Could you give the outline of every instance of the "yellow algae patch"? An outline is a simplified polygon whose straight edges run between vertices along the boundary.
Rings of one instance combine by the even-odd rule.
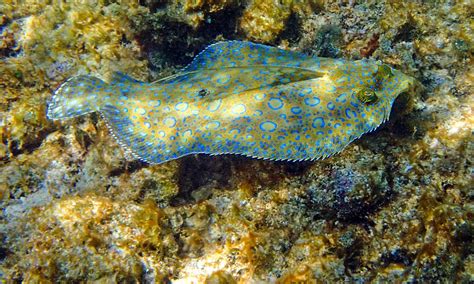
[[[261,42],[271,42],[282,32],[287,25],[287,21],[292,13],[297,13],[303,15],[309,15],[317,5],[317,1],[312,0],[308,1],[301,1],[301,2],[289,0],[278,1],[254,0],[248,5],[240,19],[240,29],[246,34],[248,38]]]
[[[23,274],[25,278],[34,279],[75,279],[97,279],[114,276],[119,281],[127,279],[141,279],[142,275],[149,265],[153,265],[154,273],[153,277],[159,280],[161,271],[167,270],[159,262],[170,250],[174,252],[176,244],[165,224],[164,216],[155,204],[147,202],[138,204],[115,202],[108,198],[91,195],[81,197],[72,197],[63,199],[42,210],[38,210],[29,218],[35,225],[29,240],[24,249],[31,250],[28,255],[20,260],[15,269],[24,269]],[[68,273],[59,276],[56,269],[59,266]]]

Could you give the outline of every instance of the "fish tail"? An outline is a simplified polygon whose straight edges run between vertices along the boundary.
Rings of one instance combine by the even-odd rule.
[[[98,78],[90,76],[78,76],[69,79],[56,90],[48,108],[47,115],[48,118],[53,120],[68,119],[97,111],[110,99],[110,95],[103,89],[108,85]]]

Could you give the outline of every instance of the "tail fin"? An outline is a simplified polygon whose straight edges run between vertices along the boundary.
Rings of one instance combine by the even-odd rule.
[[[108,85],[96,77],[88,76],[78,76],[69,79],[56,90],[48,108],[47,117],[52,120],[67,119],[93,112],[98,111],[101,106],[103,106],[110,97],[104,89]]]

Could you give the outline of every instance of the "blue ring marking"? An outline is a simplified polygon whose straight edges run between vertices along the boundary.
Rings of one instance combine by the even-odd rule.
[[[317,97],[313,97],[311,98],[305,98],[304,101],[305,104],[312,107],[316,106],[320,103],[320,99]]]
[[[260,101],[264,100],[266,96],[266,94],[262,93],[258,93],[260,94],[257,94],[254,96],[255,100]]]
[[[336,129],[338,128],[342,126],[341,125],[340,123],[335,123],[334,126],[335,130]]]
[[[185,112],[188,108],[188,103],[184,102],[180,102],[175,105],[175,109],[178,111]]]
[[[302,109],[298,106],[294,107],[292,107],[291,110],[292,113],[296,115],[301,113],[302,111]]]
[[[350,102],[352,106],[355,106],[353,107],[358,108],[359,106],[360,105],[354,102]]]
[[[125,96],[121,95],[123,96],[119,96],[119,99],[122,100],[128,100],[128,98],[129,97]]]
[[[282,108],[284,104],[282,100],[279,98],[278,98],[273,97],[269,99],[268,106],[273,110],[278,110]]]
[[[323,117],[316,117],[318,118],[314,118],[312,123],[312,127],[317,129],[320,128],[324,128],[325,126],[325,122]]]
[[[258,116],[262,116],[263,114],[264,113],[260,110],[255,110],[255,114]]]
[[[212,101],[210,104],[209,102],[208,108],[207,106],[208,111],[213,112],[217,111],[220,107],[222,103],[222,99],[217,99],[219,100]]]
[[[332,93],[333,93],[338,89],[334,86],[331,87],[331,88],[327,90],[327,92]]]
[[[345,93],[343,93],[336,98],[336,102],[342,102],[342,103],[346,102],[347,96],[347,94]]]
[[[303,97],[312,93],[312,88],[306,87],[308,88],[304,88],[298,95],[298,96]]]
[[[246,109],[245,105],[243,104],[236,104],[238,105],[234,105],[231,109],[231,112],[234,114],[241,114],[245,113]]]
[[[217,78],[216,82],[219,84],[225,84],[229,82],[231,78],[231,75],[228,74],[224,77],[226,78]]]
[[[144,108],[137,107],[135,108],[135,112],[136,112],[141,115],[142,115],[146,114],[146,110]]]
[[[346,108],[345,111],[346,117],[349,119],[353,119],[351,118],[357,117],[357,112],[354,111],[350,108]]]
[[[333,102],[329,102],[327,105],[327,108],[330,110],[334,110],[335,108],[335,104]]]
[[[206,124],[206,129],[216,129],[220,127],[220,122],[218,121],[214,121],[216,120],[212,121]]]
[[[93,100],[97,99],[97,94],[90,94],[88,97],[89,100]],[[79,96],[81,95],[80,93]]]
[[[148,122],[144,122],[145,127],[149,129],[150,127],[151,129],[151,124]]]
[[[183,136],[187,136],[187,135],[191,136],[192,134],[192,130],[190,129],[188,129],[184,131],[182,135]]]
[[[259,124],[261,125],[259,126],[262,131],[266,131],[271,132],[275,131],[277,127],[277,124],[274,122],[270,121],[266,121]]]
[[[121,109],[124,111],[122,112],[128,112],[128,109],[126,108]]]
[[[164,119],[163,122],[167,127],[171,128],[175,126],[176,124],[176,119],[173,117],[168,117]]]

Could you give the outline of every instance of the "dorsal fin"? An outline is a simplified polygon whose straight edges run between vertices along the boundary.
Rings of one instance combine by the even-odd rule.
[[[113,85],[120,83],[140,83],[140,81],[135,79],[124,73],[120,72],[113,72],[112,75],[111,79],[110,84]]]
[[[238,41],[225,41],[213,44],[209,46],[196,56],[192,62],[181,71],[185,72],[196,71],[202,69],[217,69],[231,67],[266,66],[293,67],[307,69],[314,69],[315,64],[318,59],[300,53],[283,50],[278,48],[250,42]]]

